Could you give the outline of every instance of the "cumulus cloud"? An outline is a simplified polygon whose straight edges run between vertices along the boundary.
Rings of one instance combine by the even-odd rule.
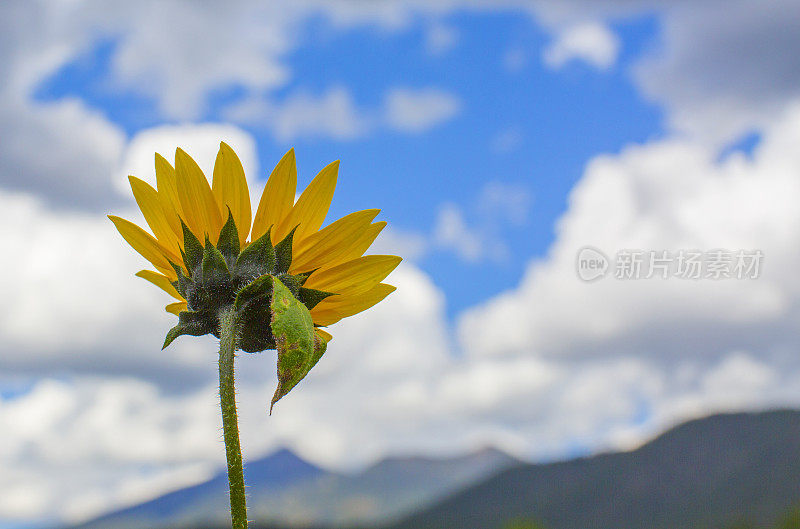
[[[726,2],[724,17],[717,2],[694,3],[639,0],[628,2],[573,0],[566,2],[396,2],[389,0],[354,6],[347,2],[237,2],[223,9],[207,6],[201,11],[184,2],[38,4],[17,2],[4,3],[4,45],[0,63],[6,84],[0,104],[8,130],[31,130],[19,137],[52,136],[54,150],[66,156],[61,168],[109,190],[102,177],[120,154],[120,132],[100,116],[68,105],[60,110],[68,124],[42,118],[28,98],[36,85],[62,65],[90,52],[98,35],[113,37],[110,85],[154,98],[164,116],[188,120],[202,116],[210,92],[235,86],[257,96],[254,108],[274,117],[282,115],[271,95],[292,78],[284,56],[299,45],[297,37],[308,16],[322,14],[339,30],[369,23],[393,30],[406,27],[418,12],[433,18],[426,38],[433,46],[446,47],[454,39],[436,17],[456,9],[526,10],[557,36],[544,55],[554,67],[578,56],[601,68],[613,65],[619,46],[608,25],[633,16],[657,13],[663,29],[662,46],[637,61],[635,79],[649,96],[664,104],[672,126],[718,144],[772,121],[798,93],[794,57],[783,50],[795,48],[797,5],[793,0],[777,0],[761,6],[742,0]],[[416,130],[433,117],[452,115],[459,108],[454,100],[431,93],[412,102],[400,91],[389,102],[388,121],[405,130]],[[356,137],[363,128],[359,116],[340,93],[326,94],[317,110],[343,117],[332,130],[330,124],[322,126],[324,134]],[[24,165],[9,163],[4,179],[26,189],[34,187],[43,194],[55,183],[49,172],[29,161]],[[76,196],[81,186],[64,187],[50,197],[65,203],[91,204],[91,198]],[[90,128],[87,138],[103,137],[103,152],[69,148]],[[278,134],[285,138],[309,129],[308,119],[299,124],[283,117]],[[1,158],[29,160],[36,151],[28,144],[22,151],[16,145]],[[517,49],[505,62],[518,69],[525,53]],[[25,180],[17,175],[29,171],[40,176]],[[264,94],[270,103],[265,110],[258,101]],[[319,98],[305,95],[307,105]],[[89,165],[92,171],[72,169]],[[421,111],[423,107],[437,110],[431,113]]]
[[[800,6],[790,0],[779,0],[758,5],[743,1],[725,3],[724,8],[712,2],[698,5],[677,3],[666,9],[664,20],[664,47],[660,53],[644,60],[637,68],[636,77],[646,93],[668,106],[672,123],[677,129],[693,133],[710,142],[723,142],[754,128],[761,128],[779,117],[788,103],[799,96],[800,75],[795,56],[784,51],[798,47],[798,25]]]
[[[599,69],[607,69],[615,64],[620,47],[620,41],[611,30],[602,24],[590,22],[566,28],[558,33],[555,39],[543,52],[544,63],[553,68],[560,68],[570,61],[575,60],[581,60]]]
[[[671,125],[677,130],[718,146],[752,129],[764,127],[778,118],[789,104],[800,95],[796,58],[784,50],[797,48],[799,5],[791,0],[779,0],[757,4],[743,0],[721,3],[713,1],[695,2],[676,2],[668,0],[636,0],[624,2],[611,1],[573,0],[566,2],[552,2],[544,0],[530,4],[540,22],[553,29],[594,24],[607,24],[637,16],[657,15],[661,30],[658,44],[640,58],[634,66],[635,80],[646,94],[664,106]]]
[[[169,328],[172,317],[161,309],[170,299],[144,281],[131,275],[150,265],[127,247],[108,219],[102,216],[52,211],[41,201],[31,196],[1,192],[0,197],[0,220],[6,228],[5,248],[15,259],[4,259],[0,265],[0,288],[5,296],[0,313],[0,334],[2,338],[0,365],[5,373],[26,373],[33,375],[66,370],[81,372],[115,372],[178,384],[194,384],[214,373],[204,373],[213,357],[200,353],[199,343],[180,344],[172,355],[159,352],[159,337]],[[136,217],[118,210],[123,216]]]
[[[460,38],[458,31],[451,27],[438,23],[433,23],[426,33],[425,42],[425,46],[427,50],[431,55],[438,56],[442,55],[452,50],[458,43]]]
[[[279,141],[288,142],[299,137],[322,137],[345,141],[359,139],[377,130],[396,130],[406,133],[421,133],[455,117],[461,108],[457,97],[447,92],[431,88],[419,89],[395,88],[389,89],[380,108],[365,108],[358,105],[350,91],[343,86],[331,87],[319,97],[304,91],[293,93],[278,104],[264,95],[251,95],[227,107],[224,112],[225,117],[232,121],[267,131]]]
[[[797,107],[782,122],[773,126],[750,160],[738,154],[718,164],[714,150],[680,140],[669,140],[629,148],[621,155],[596,157],[570,196],[570,210],[559,222],[558,237],[546,260],[531,263],[519,289],[503,295],[464,316],[461,334],[472,336],[468,350],[477,355],[501,354],[526,349],[545,355],[594,355],[606,349],[634,353],[643,349],[672,357],[719,354],[724,349],[744,343],[777,353],[795,343],[796,337],[790,326],[795,317],[796,275],[790,272],[797,262],[793,243],[800,234],[800,218],[792,204],[800,192],[796,179],[800,164],[794,146],[800,139]],[[621,281],[610,278],[588,285],[577,279],[574,266],[578,250],[589,244],[611,255],[621,249],[665,250],[690,249],[760,249],[766,256],[763,276],[753,281]],[[774,333],[764,342],[762,334],[778,320],[785,332]],[[481,320],[489,331],[477,338],[469,331]],[[541,304],[542,299],[564,301]]]
[[[197,119],[204,111],[209,90],[236,84],[255,91],[283,85],[290,77],[290,72],[280,57],[296,45],[297,29],[306,10],[294,8],[288,3],[237,2],[227,5],[205,5],[200,11],[191,3],[150,1],[135,4],[118,2],[76,7],[88,20],[84,23],[88,28],[97,25],[120,38],[111,63],[112,82],[118,86],[151,96],[158,102],[162,115],[177,119]]]
[[[349,140],[361,137],[372,127],[373,118],[364,110],[358,107],[351,94],[345,87],[340,86],[329,89],[319,97],[306,92],[298,92],[291,95],[279,104],[272,102],[265,97],[253,96],[244,99],[230,106],[224,115],[233,122],[246,124],[261,129],[269,130],[276,139],[283,142],[292,141],[299,137],[323,137],[341,140]]]
[[[520,129],[521,128],[513,127],[501,131],[494,136],[491,141],[489,147],[492,152],[498,154],[506,154],[518,150],[524,142],[524,136]]]
[[[459,112],[461,105],[457,97],[451,94],[435,89],[412,90],[399,88],[390,91],[386,97],[386,122],[392,127],[402,131],[415,132],[425,130],[450,119]]]
[[[467,213],[458,205],[447,202],[439,207],[430,238],[430,249],[451,251],[465,261],[474,263],[487,261],[501,264],[509,258],[510,251],[501,234],[504,228],[510,226],[521,226],[526,222],[532,200],[530,193],[525,186],[494,181],[490,181],[480,190],[468,215],[476,219],[472,222],[467,222]]]

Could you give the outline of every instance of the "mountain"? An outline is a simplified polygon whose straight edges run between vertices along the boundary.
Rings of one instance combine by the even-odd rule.
[[[252,519],[296,526],[341,526],[385,523],[414,511],[503,469],[520,463],[509,455],[493,449],[485,449],[466,456],[443,459],[410,457],[385,459],[359,473],[350,475],[328,472],[312,466],[286,450],[245,465],[245,479],[248,486],[248,515]],[[116,529],[230,527],[227,475],[222,472],[209,481],[170,493],[142,504],[105,515],[82,525],[80,529]]]
[[[153,527],[194,527],[211,523],[230,523],[227,473],[221,472],[208,481],[169,493],[150,501],[105,515],[79,526],[82,529],[139,529]],[[326,472],[306,462],[287,450],[280,450],[265,458],[246,464],[244,469],[248,492],[254,499],[271,491],[282,490],[297,483],[324,477]]]
[[[548,529],[691,529],[773,528],[776,521],[800,505],[800,411],[781,410],[772,412],[724,414],[688,422],[672,429],[633,451],[604,454],[550,464],[524,464],[499,451],[488,449],[466,456],[448,459],[400,458],[386,459],[358,474],[346,475],[327,472],[306,463],[286,450],[246,465],[250,518],[257,520],[252,529],[287,527],[319,528],[376,527],[387,529],[501,529],[512,520],[531,520]],[[212,480],[103,517],[85,525],[84,529],[125,529],[230,528],[225,473]]]
[[[269,513],[282,512],[281,521],[297,524],[333,525],[341,526],[382,524],[410,513],[467,486],[509,467],[516,465],[519,461],[504,453],[493,449],[486,449],[461,457],[442,459],[414,457],[386,459],[356,475],[342,475],[330,474],[286,490],[284,494],[272,497],[270,501],[266,499],[252,510],[254,520],[269,519]],[[293,505],[287,512],[287,505]]]
[[[601,455],[553,464],[523,464],[507,469],[444,500],[394,525],[391,529],[492,529],[504,527],[512,519],[535,520],[548,529],[710,529],[736,527],[738,523],[757,528],[773,527],[777,520],[800,503],[800,411],[781,410],[772,412],[724,414],[688,422],[669,431],[634,451]]]

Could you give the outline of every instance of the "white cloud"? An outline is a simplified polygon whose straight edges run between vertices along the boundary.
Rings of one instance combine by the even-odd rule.
[[[532,200],[528,189],[524,186],[496,181],[489,181],[480,191],[469,213],[478,220],[468,223],[464,210],[452,203],[444,203],[439,207],[430,238],[430,249],[451,251],[464,260],[471,263],[486,262],[502,263],[508,260],[510,252],[502,234],[504,228],[509,226],[516,227],[523,225],[527,219]]]
[[[519,128],[510,128],[500,132],[493,137],[490,143],[490,150],[497,154],[504,154],[517,151],[524,142],[523,134]]]
[[[113,187],[110,176],[119,163],[124,145],[124,135],[120,129],[79,101],[68,99],[46,104],[33,103],[19,98],[0,94],[0,121],[4,130],[4,141],[0,143],[0,184],[5,189],[34,192],[43,197],[51,204],[62,207],[98,210],[122,202]]]
[[[26,100],[35,85],[59,66],[90,50],[97,35],[113,37],[116,44],[111,55],[112,86],[154,97],[165,115],[184,119],[202,116],[209,91],[238,85],[253,94],[269,94],[292,78],[284,56],[298,45],[297,38],[308,16],[322,14],[340,29],[371,23],[393,31],[407,26],[419,12],[430,18],[432,42],[446,42],[449,38],[436,17],[457,9],[530,11],[543,25],[560,35],[547,54],[556,65],[578,55],[600,67],[612,64],[616,55],[616,38],[608,32],[607,24],[631,16],[658,13],[663,26],[663,46],[639,62],[636,79],[649,95],[666,105],[671,125],[719,144],[772,121],[798,93],[794,56],[783,51],[795,48],[797,4],[794,0],[776,0],[760,6],[743,0],[725,3],[725,16],[720,16],[717,2],[666,2],[662,0],[639,0],[628,2],[573,0],[566,2],[535,1],[531,2],[397,2],[388,0],[355,6],[346,1],[261,3],[242,1],[220,8],[195,9],[190,2],[101,3],[5,4],[3,36],[8,45],[0,56],[0,68],[6,80],[5,98],[10,113]],[[73,135],[83,127],[48,124],[43,132],[59,129]],[[26,113],[8,125],[9,131],[34,118]],[[421,117],[397,122],[413,128]],[[28,146],[20,157],[27,160],[35,150]],[[91,164],[100,176],[104,173],[102,164]],[[110,151],[103,153],[101,161],[114,156]]]
[[[742,341],[775,352],[792,344],[795,334],[773,333],[768,341],[754,337],[778,320],[790,329],[798,280],[791,272],[797,261],[789,249],[800,235],[800,219],[793,205],[800,192],[796,176],[800,169],[800,159],[792,146],[800,139],[800,112],[796,109],[770,130],[751,161],[737,155],[717,164],[714,150],[683,141],[669,140],[627,149],[619,156],[600,156],[591,162],[584,177],[571,194],[569,212],[559,221],[558,237],[546,260],[531,263],[520,288],[468,313],[461,322],[462,336],[470,336],[468,351],[475,355],[506,354],[525,349],[545,355],[595,355],[605,349],[633,353],[645,346],[655,355],[713,355]],[[592,244],[610,256],[625,248],[652,250],[703,249],[762,249],[768,263],[758,281],[619,281],[611,278],[590,285],[579,281],[573,268],[578,248]],[[481,321],[489,332],[476,336],[471,330]],[[543,304],[538,300],[564,300]],[[746,320],[747,330],[740,327]]]
[[[658,42],[634,66],[636,81],[646,94],[665,107],[668,120],[674,129],[715,145],[723,144],[753,129],[759,129],[778,119],[787,106],[800,95],[795,57],[784,50],[797,48],[799,4],[792,0],[777,0],[757,4],[743,0],[720,3],[714,1],[692,2],[676,2],[668,0],[635,0],[626,2],[582,0],[555,2],[544,0],[531,4],[537,17],[545,26],[555,29],[586,24],[606,24],[639,16],[658,15],[660,29]]]
[[[480,191],[476,205],[476,210],[486,218],[508,223],[512,225],[523,225],[527,220],[533,200],[530,192],[525,185],[514,184],[497,181],[490,181],[484,185]]]
[[[208,378],[204,371],[211,356],[200,352],[199,343],[182,343],[170,354],[160,353],[159,339],[172,324],[173,317],[162,310],[170,298],[142,280],[132,277],[133,273],[150,265],[129,248],[106,217],[53,211],[31,196],[0,193],[0,221],[6,228],[5,249],[16,258],[0,262],[0,288],[4,294],[4,302],[0,308],[0,335],[3,343],[0,364],[5,373],[27,372],[32,374],[62,370],[90,372],[122,372],[151,379],[169,380],[176,384],[192,384]]]
[[[560,68],[572,60],[581,60],[599,69],[609,69],[616,61],[620,47],[620,41],[611,30],[602,24],[594,23],[584,23],[579,25],[568,27],[559,32],[554,40],[543,52],[544,62],[552,68]]]
[[[459,39],[459,32],[453,28],[439,23],[434,23],[427,29],[425,37],[425,45],[427,50],[431,55],[438,56],[442,55],[450,51],[457,46]]]
[[[373,118],[365,111],[358,108],[350,92],[341,86],[328,89],[325,93],[318,97],[306,92],[296,92],[279,104],[274,103],[263,97],[250,97],[234,104],[226,110],[226,117],[235,122],[269,130],[276,139],[286,143],[301,137],[324,137],[342,140],[350,140],[362,137],[372,127]]]
[[[289,4],[265,4],[257,2],[237,2],[224,5],[208,5],[199,10],[191,3],[150,1],[136,4],[118,3],[98,3],[87,11],[95,11],[95,19],[88,23],[99,23],[107,31],[121,34],[118,48],[113,55],[112,66],[113,81],[119,86],[152,96],[157,100],[164,116],[180,119],[195,119],[204,113],[207,91],[237,84],[253,90],[262,90],[283,85],[291,76],[280,57],[297,45],[294,36],[307,10],[294,8]]]
[[[397,88],[390,91],[386,97],[386,122],[392,127],[402,131],[415,132],[423,131],[449,120],[459,113],[461,106],[459,99],[452,94],[436,89],[428,89],[414,90]]]
[[[798,23],[800,12],[797,2],[789,0],[777,0],[756,5],[745,1],[728,2],[723,8],[711,2],[700,5],[678,3],[665,9],[662,50],[643,61],[636,70],[636,78],[646,93],[667,106],[671,123],[678,130],[687,131],[713,143],[729,141],[751,129],[758,129],[779,118],[788,103],[799,96],[800,74],[794,56],[784,51],[798,47]]]
[[[377,130],[390,129],[412,134],[422,133],[456,116],[461,108],[458,99],[450,93],[431,88],[418,89],[394,88],[388,91],[380,108],[363,108],[358,105],[350,91],[343,86],[331,87],[319,97],[304,91],[293,93],[278,104],[265,96],[251,95],[229,106],[224,113],[226,118],[232,121],[268,131],[277,140],[287,142],[303,137],[307,138],[322,137],[345,141],[359,139]]]
[[[432,238],[436,246],[453,251],[457,255],[469,262],[478,262],[488,253],[484,246],[484,241],[467,225],[462,212],[455,204],[447,203],[440,207],[434,226]]]

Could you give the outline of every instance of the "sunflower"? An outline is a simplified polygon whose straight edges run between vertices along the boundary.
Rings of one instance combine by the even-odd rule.
[[[179,147],[176,151],[174,168],[162,155],[155,154],[156,188],[133,176],[129,177],[133,195],[152,233],[120,217],[108,215],[122,237],[156,269],[139,271],[136,275],[153,283],[175,299],[165,310],[179,316],[179,323],[165,345],[180,334],[219,334],[217,317],[221,309],[239,302],[243,294],[261,284],[262,290],[249,295],[266,294],[261,303],[242,303],[240,319],[244,322],[239,346],[250,353],[275,347],[275,337],[271,334],[269,304],[274,284],[258,280],[266,276],[279,280],[309,311],[317,337],[327,343],[333,337],[322,328],[372,307],[396,288],[381,281],[401,262],[401,257],[389,255],[364,255],[387,222],[372,222],[381,210],[371,209],[354,212],[322,228],[336,185],[339,163],[335,161],[323,168],[295,202],[297,175],[294,150],[288,150],[269,176],[254,216],[252,212],[248,186],[240,159],[226,143],[222,142],[216,158],[211,185],[195,161]]]

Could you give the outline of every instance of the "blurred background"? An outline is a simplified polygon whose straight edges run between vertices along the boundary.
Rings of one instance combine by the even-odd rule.
[[[581,474],[548,463],[620,450],[625,457],[672,426],[716,413],[800,406],[800,8],[797,0],[565,0],[121,2],[8,0],[0,7],[0,529],[69,526],[161,497],[92,527],[194,527],[225,519],[224,458],[217,398],[215,340],[183,337],[163,353],[160,346],[175,317],[164,312],[167,296],[132,274],[150,265],[126,245],[105,216],[109,212],[141,222],[126,181],[128,173],[154,183],[153,152],[172,158],[181,145],[209,175],[220,139],[230,143],[243,160],[255,201],[276,161],[294,146],[302,189],[327,162],[342,159],[338,187],[327,223],[357,209],[380,207],[389,225],[372,250],[406,258],[388,280],[399,289],[376,308],[329,328],[335,338],[318,367],[267,416],[268,403],[276,384],[274,353],[242,354],[238,361],[240,422],[251,491],[251,516],[264,523],[328,525],[393,523],[467,491],[446,516],[407,527],[442,527],[473,507],[455,527],[499,527],[517,517],[555,527],[602,527],[558,517],[590,507],[617,474],[642,482],[660,481],[634,465]],[[694,422],[665,439],[678,445],[649,469],[684,468],[685,483],[698,483],[697,463],[741,432],[747,451],[783,439],[788,459],[762,458],[754,470],[773,464],[789,473],[780,499],[757,501],[765,524],[800,497],[791,483],[800,483],[800,418],[789,411]],[[623,250],[658,251],[761,251],[759,277],[738,278],[615,277],[615,257]],[[578,251],[588,245],[608,257],[608,274],[588,283],[576,271]],[[569,505],[567,492],[542,500],[555,483],[585,484],[589,491]],[[760,485],[741,494],[774,493],[778,477],[767,472]],[[608,527],[655,527],[635,522],[631,511]],[[732,474],[702,474],[728,484]],[[515,507],[501,502],[533,494]],[[739,448],[727,462],[747,460]],[[633,494],[630,505],[648,505]]]

